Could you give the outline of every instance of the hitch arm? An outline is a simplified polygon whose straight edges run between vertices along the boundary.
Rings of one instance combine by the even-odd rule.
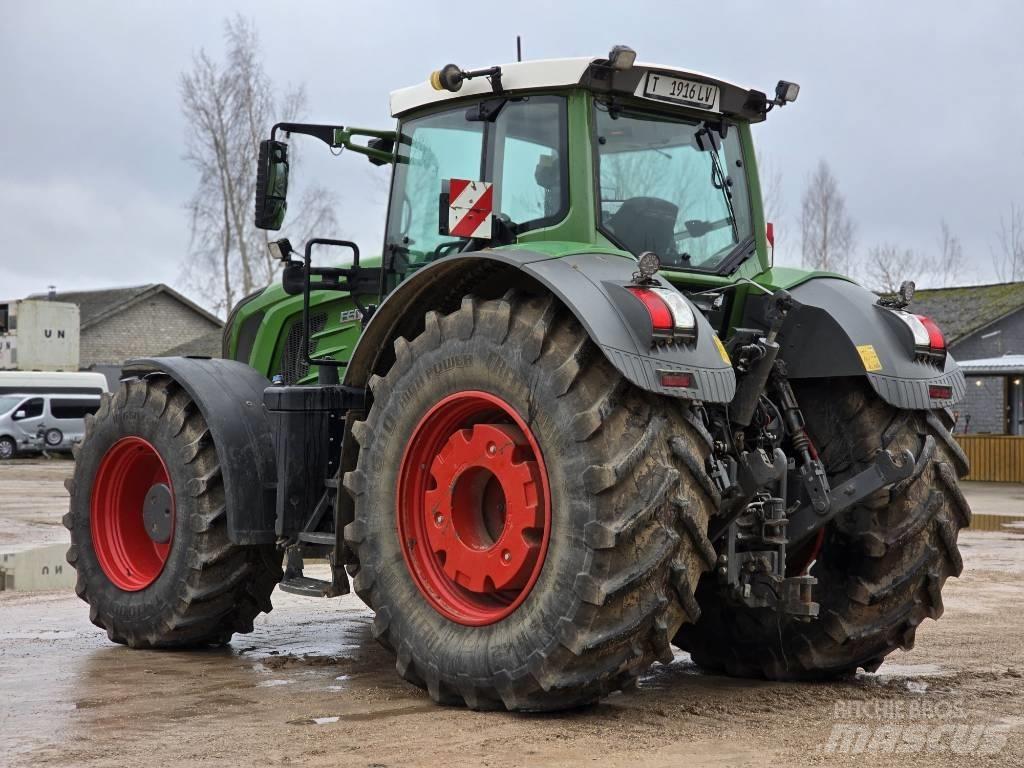
[[[830,504],[824,509],[820,510],[811,505],[803,505],[790,516],[787,531],[790,542],[797,542],[824,526],[840,513],[884,487],[905,479],[913,473],[915,463],[913,454],[905,448],[900,454],[901,463],[897,465],[888,450],[879,450],[870,466],[833,489],[830,495]]]

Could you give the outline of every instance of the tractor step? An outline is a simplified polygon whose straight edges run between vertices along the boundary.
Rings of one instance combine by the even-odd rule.
[[[277,585],[281,590],[290,593],[310,597],[326,597],[331,595],[332,587],[332,583],[329,581],[302,576],[296,576],[282,581]]]
[[[336,543],[337,537],[335,533],[311,532],[307,532],[303,531],[298,534],[299,541],[307,543],[331,546],[333,547]]]

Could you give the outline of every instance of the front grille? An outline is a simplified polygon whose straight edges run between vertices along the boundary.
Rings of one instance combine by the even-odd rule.
[[[291,325],[285,340],[281,361],[281,374],[283,375],[285,384],[291,385],[296,384],[309,373],[309,364],[305,361],[302,348],[303,335],[302,320],[300,315]],[[314,335],[323,330],[326,325],[327,317],[326,312],[319,312],[310,315],[310,334]]]

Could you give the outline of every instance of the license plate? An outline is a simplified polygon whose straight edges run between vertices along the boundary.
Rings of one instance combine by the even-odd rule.
[[[659,100],[696,108],[706,110],[718,111],[719,94],[720,90],[718,86],[710,84],[668,76],[660,73],[649,72],[641,84],[642,92],[637,94],[647,98]]]

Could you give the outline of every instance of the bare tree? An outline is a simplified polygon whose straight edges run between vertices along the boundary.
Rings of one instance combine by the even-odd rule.
[[[928,261],[910,248],[902,249],[892,244],[880,244],[869,249],[865,270],[869,286],[880,293],[896,293],[902,283],[906,280],[923,281],[929,274]]]
[[[266,233],[253,227],[253,205],[259,141],[274,122],[297,120],[306,105],[304,88],[293,88],[278,97],[263,67],[257,32],[251,22],[239,15],[225,22],[226,61],[219,63],[202,50],[194,57],[192,70],[181,76],[182,109],[189,127],[186,158],[199,172],[199,182],[189,203],[192,243],[183,268],[191,285],[209,300],[218,311],[230,309],[236,299],[273,280],[278,267],[268,254]],[[294,217],[289,230],[303,231],[305,227],[334,227],[335,197],[319,188],[308,189],[297,207],[301,216]],[[295,168],[294,151],[289,159]]]
[[[780,253],[780,232],[785,235],[785,228],[783,224],[785,213],[785,202],[782,189],[782,171],[757,149],[756,154],[756,161],[761,189],[763,212],[765,221],[773,223],[775,243],[774,249],[776,253]]]
[[[958,236],[952,233],[948,224],[944,218],[940,220],[940,236],[939,241],[940,251],[938,261],[933,271],[940,286],[944,287],[955,281],[960,275],[963,264],[963,257],[962,244]]]
[[[841,272],[848,268],[854,247],[856,226],[847,213],[845,200],[838,187],[837,182],[826,161],[822,159],[808,181],[802,198],[801,217],[802,245],[802,263],[805,268]]]
[[[760,182],[763,208],[765,220],[777,223],[785,216],[785,203],[782,189],[783,179],[781,170],[758,150],[756,154],[756,160]]]
[[[995,270],[1000,280],[1013,282],[1024,277],[1024,207],[1018,206],[1015,202],[1010,202],[1008,216],[1000,216],[999,229],[997,236],[997,248],[992,254]]]

